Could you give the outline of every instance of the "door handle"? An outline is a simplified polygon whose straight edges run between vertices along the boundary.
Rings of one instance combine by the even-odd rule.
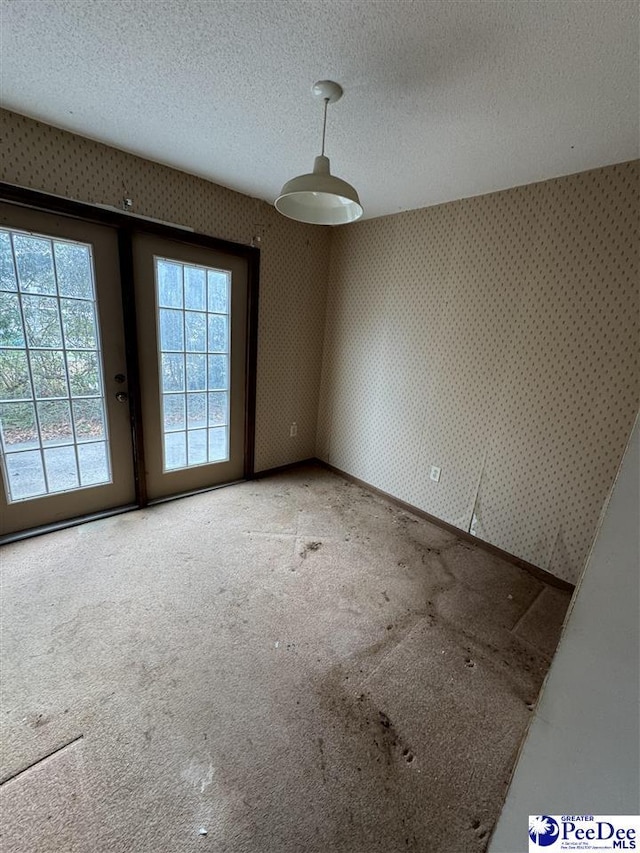
[[[117,392],[115,395],[116,400],[117,400],[122,403],[126,402],[128,399],[128,394],[125,392]]]

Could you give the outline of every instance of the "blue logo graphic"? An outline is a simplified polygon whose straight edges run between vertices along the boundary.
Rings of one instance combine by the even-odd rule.
[[[531,817],[529,823],[529,836],[534,843],[542,847],[550,846],[555,843],[559,836],[559,828],[557,823],[552,817],[541,815]]]

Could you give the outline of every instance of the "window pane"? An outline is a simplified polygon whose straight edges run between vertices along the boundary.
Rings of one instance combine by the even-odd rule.
[[[89,245],[32,236],[0,229],[0,271],[3,277],[0,283],[0,433],[7,459],[5,471],[10,502],[110,481],[110,463],[103,391],[102,365],[97,324],[91,249]],[[11,254],[11,240],[15,251],[20,295],[8,291],[16,291]]]
[[[97,332],[93,306],[93,302],[65,299],[60,299],[60,305],[63,325],[65,345],[67,348],[90,349],[97,349]]]
[[[47,239],[17,234],[14,237],[14,246],[20,286],[20,290],[34,293],[51,294],[56,294],[56,287],[51,246],[51,242]]]
[[[162,392],[169,392],[184,391],[185,387],[184,364],[184,356],[181,354],[162,354]]]
[[[100,369],[97,354],[92,352],[67,352],[67,359],[71,396],[82,396],[97,395],[101,393],[100,382]]]
[[[17,347],[24,347],[24,337],[20,312],[18,297],[15,295],[0,292],[0,346]]]
[[[216,392],[208,394],[208,426],[219,426],[226,425],[227,421],[227,392]]]
[[[73,412],[76,437],[78,442],[99,440],[106,438],[104,407],[104,401],[101,399],[90,399],[88,400],[74,400],[73,405]]]
[[[30,347],[55,348],[62,348],[62,338],[57,298],[41,296],[30,296],[24,295],[22,299],[22,303],[28,343]]]
[[[202,428],[207,426],[207,397],[205,393],[200,394],[191,394],[187,395],[187,425],[189,429],[198,428]]]
[[[186,350],[194,352],[206,352],[207,348],[206,327],[206,315],[203,313],[187,312],[185,315]]]
[[[186,429],[185,412],[185,396],[182,394],[163,395],[163,417],[164,429],[166,432],[180,430]]]
[[[46,488],[40,451],[28,451],[26,452],[6,454],[5,459],[10,496],[14,501],[46,494]]]
[[[0,289],[16,291],[17,289],[16,276],[9,232],[4,231],[0,231]]]
[[[38,414],[41,436],[43,445],[60,444],[66,444],[73,443],[73,431],[71,422],[69,401],[63,400],[38,403]]]
[[[7,451],[25,450],[39,447],[38,432],[36,422],[34,405],[30,403],[5,403],[0,405],[0,426],[4,446]]]
[[[224,461],[228,458],[227,427],[220,427],[208,430],[208,462]]]
[[[160,309],[160,347],[163,352],[170,351],[183,351],[184,347],[183,324],[183,312],[174,310]]]
[[[224,315],[209,315],[208,320],[208,352],[228,352],[228,318]]]
[[[206,307],[206,283],[205,270],[198,268],[186,266],[184,270],[185,298],[185,308],[199,311],[204,311]]]
[[[111,482],[111,478],[109,468],[109,462],[107,454],[107,446],[105,442],[96,442],[92,443],[81,444],[77,445],[78,461],[80,472],[81,485],[84,486],[96,485]]]
[[[210,389],[227,389],[227,369],[228,357],[223,355],[208,356],[208,385]]]
[[[57,492],[77,488],[79,484],[76,464],[75,449],[71,446],[50,448],[44,450],[44,459],[49,492]]]
[[[35,394],[37,398],[62,397],[68,397],[68,391],[63,351],[48,350],[50,351],[32,351],[30,358]]]
[[[159,306],[168,307],[182,308],[183,304],[182,285],[182,265],[168,262],[163,260],[157,260],[157,267],[158,293]]]
[[[94,299],[92,269],[92,260],[89,246],[65,242],[54,242],[54,251],[59,292],[61,296],[65,296],[86,299]]]
[[[165,461],[165,469],[170,470],[185,467],[187,463],[186,448],[186,433],[182,432],[165,433],[164,439]]]
[[[186,355],[187,373],[187,390],[194,391],[206,390],[207,386],[206,371],[206,355]]]
[[[208,292],[208,310],[212,312],[229,313],[228,302],[228,289],[229,273],[220,271],[209,270],[207,274]]]
[[[207,431],[204,429],[200,430],[189,430],[187,434],[188,438],[188,461],[189,465],[193,465],[202,464],[207,462]]]
[[[0,350],[0,400],[28,399],[32,397],[27,357],[26,352],[19,350]]]

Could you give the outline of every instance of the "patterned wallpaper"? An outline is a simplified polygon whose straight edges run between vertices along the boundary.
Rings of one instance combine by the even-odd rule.
[[[124,195],[133,199],[133,212],[192,227],[198,232],[246,244],[260,236],[261,262],[256,428],[256,470],[261,470],[314,456],[330,236],[329,230],[298,224],[279,215],[270,205],[187,174],[0,109],[3,156],[0,180],[83,201],[119,206]],[[297,437],[289,437],[290,423],[297,422]]]
[[[604,501],[613,482],[639,403],[638,189],[639,161],[635,161],[485,196],[353,224],[333,232],[318,434],[318,455],[335,466],[547,570],[573,583],[580,576]],[[428,478],[431,464],[442,468],[439,484]]]

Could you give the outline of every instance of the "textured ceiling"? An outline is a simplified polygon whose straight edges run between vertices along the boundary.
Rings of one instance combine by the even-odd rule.
[[[310,169],[320,144],[321,107],[309,94],[314,81],[329,77],[345,87],[345,98],[329,108],[327,148],[334,173],[357,186],[368,217],[480,194],[638,157],[638,3],[625,0],[433,0],[255,0],[2,0],[2,94],[5,107],[273,202],[283,181]]]

